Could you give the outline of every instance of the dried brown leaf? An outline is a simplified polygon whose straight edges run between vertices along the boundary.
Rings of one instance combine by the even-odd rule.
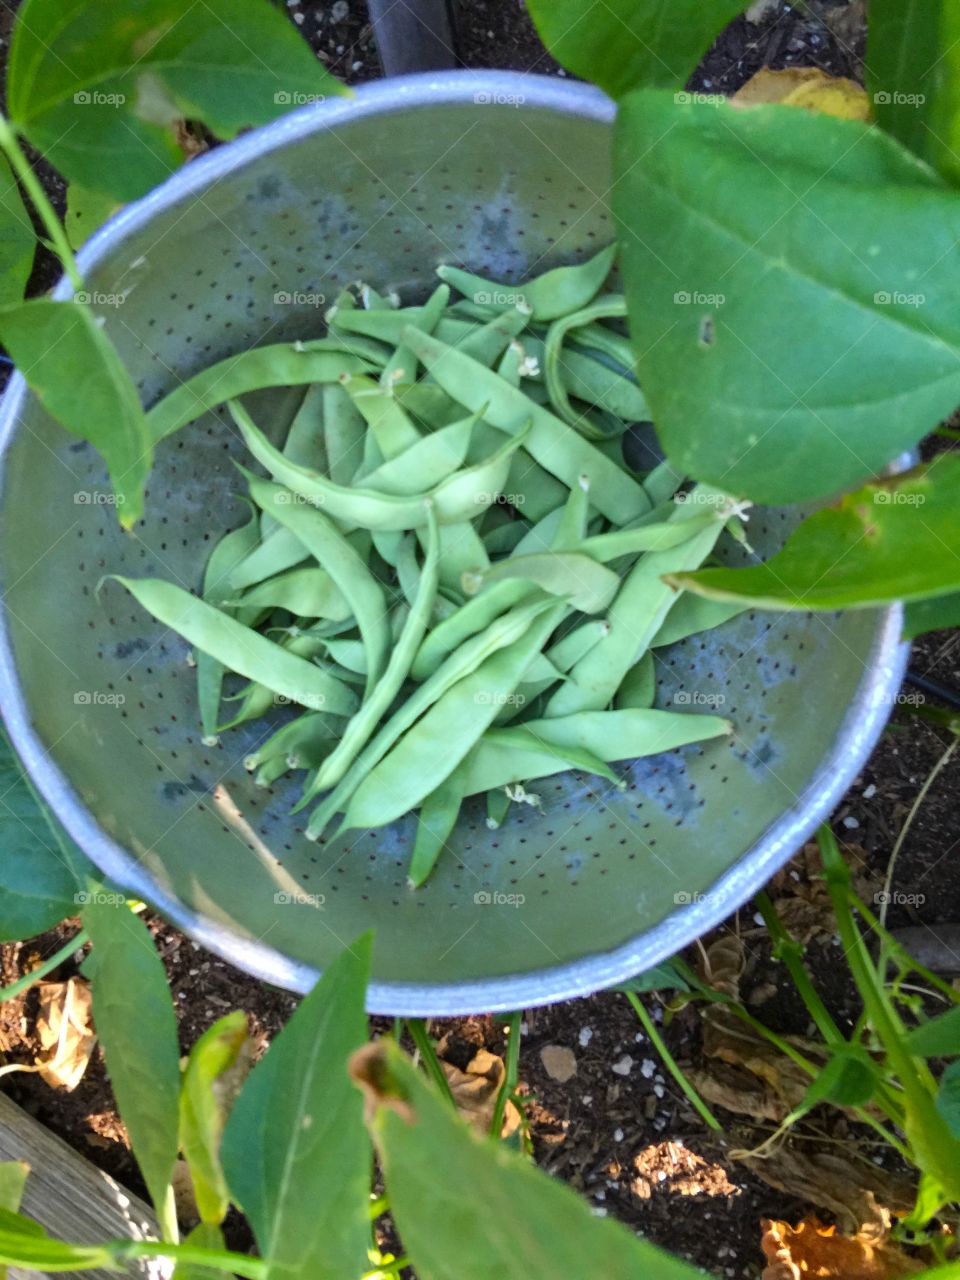
[[[78,1085],[86,1069],[96,1041],[92,1025],[92,1000],[89,984],[79,977],[72,977],[65,983],[41,983],[38,987],[40,1005],[36,1023],[36,1032],[42,1050],[36,1062],[40,1076],[50,1086],[71,1091]]]
[[[441,1061],[441,1066],[460,1114],[475,1128],[487,1134],[492,1126],[498,1095],[506,1075],[503,1060],[485,1049],[479,1049],[463,1071],[449,1062]],[[501,1136],[514,1132],[519,1125],[520,1117],[516,1107],[508,1101],[505,1112]]]
[[[864,1235],[847,1236],[838,1232],[835,1226],[825,1226],[813,1215],[803,1219],[795,1228],[784,1222],[764,1220],[761,1245],[768,1264],[762,1274],[762,1280],[799,1280],[803,1277],[822,1277],[826,1280],[896,1280],[921,1270],[923,1264],[903,1253],[898,1246],[882,1239],[876,1240]]]
[[[851,1147],[850,1153],[840,1154],[834,1151],[805,1151],[790,1143],[757,1156],[743,1155],[737,1159],[771,1187],[826,1210],[836,1219],[839,1230],[849,1236],[860,1236],[875,1243],[882,1241],[888,1234],[892,1218],[908,1213],[915,1196],[915,1189],[909,1179],[888,1172],[857,1156]]]
[[[701,952],[699,969],[703,980],[714,989],[727,995],[736,1002],[740,1000],[739,982],[745,968],[745,952],[742,940],[735,934],[724,931],[705,949]]]

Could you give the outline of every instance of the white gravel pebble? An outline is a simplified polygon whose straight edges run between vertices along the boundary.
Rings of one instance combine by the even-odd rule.
[[[618,1143],[623,1141],[624,1135],[624,1131],[618,1127],[614,1132],[614,1140]]]
[[[843,823],[844,827],[851,830],[859,828],[860,824],[858,820],[851,815],[849,815],[843,819]]]
[[[591,1027],[584,1027],[580,1029],[578,1040],[581,1047],[586,1047],[589,1043],[593,1035],[593,1031]]]
[[[656,1064],[652,1059],[644,1059],[641,1065],[641,1073],[643,1077],[649,1079],[653,1077]]]
[[[335,0],[331,8],[330,15],[332,23],[341,23],[347,20],[350,15],[350,8],[347,0]]]
[[[877,788],[875,784],[871,784],[862,792],[864,799],[871,799],[877,792]]]
[[[633,1065],[634,1061],[632,1057],[628,1055],[623,1055],[618,1062],[612,1064],[611,1069],[614,1073],[623,1076],[629,1075]]]

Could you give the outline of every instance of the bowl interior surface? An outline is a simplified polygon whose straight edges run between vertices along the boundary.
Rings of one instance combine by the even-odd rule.
[[[17,744],[75,836],[115,878],[150,897],[216,950],[278,982],[303,988],[342,946],[370,926],[376,930],[373,1006],[385,1011],[447,1012],[545,1002],[646,966],[725,914],[786,857],[840,772],[852,774],[869,745],[855,720],[876,703],[877,661],[893,681],[887,615],[748,614],[659,653],[658,706],[720,713],[735,721],[735,736],[626,766],[627,790],[574,773],[534,784],[543,812],[515,805],[501,830],[487,831],[482,804],[468,804],[457,832],[457,856],[445,856],[422,891],[405,888],[414,821],[315,845],[289,810],[299,788],[293,778],[259,790],[241,762],[265,731],[258,723],[228,733],[214,749],[201,744],[189,646],[153,620],[107,575],[160,576],[196,588],[217,536],[246,518],[232,459],[244,455],[224,412],[208,415],[161,445],[150,481],[146,516],[129,535],[120,531],[100,455],[61,431],[32,396],[17,391],[4,466],[0,558],[10,651],[22,692],[8,704]],[[436,264],[450,261],[512,282],[552,265],[580,260],[610,241],[609,106],[591,90],[521,79],[526,102],[475,101],[470,76],[363,95],[357,104],[331,104],[260,134],[225,149],[112,229],[88,255],[87,288],[148,405],[198,368],[255,344],[321,335],[324,309],[344,284],[360,279],[416,300],[432,285]],[[746,526],[754,548],[764,554],[780,544],[792,517],[762,510]],[[276,434],[288,421],[296,401],[283,391],[261,394],[254,416]]]

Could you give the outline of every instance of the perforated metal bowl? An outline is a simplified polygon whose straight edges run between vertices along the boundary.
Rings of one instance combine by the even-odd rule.
[[[61,431],[16,377],[3,401],[0,560],[4,594],[0,695],[11,734],[39,787],[92,860],[216,952],[275,984],[305,991],[335,952],[367,927],[377,931],[372,1010],[436,1015],[534,1005],[589,992],[651,966],[726,916],[781,865],[848,787],[880,731],[902,674],[898,611],[831,616],[750,614],[665,652],[658,666],[659,704],[704,709],[703,696],[736,722],[736,736],[632,765],[625,793],[574,773],[538,784],[544,813],[516,806],[501,830],[488,832],[480,806],[469,806],[456,834],[457,856],[445,856],[426,888],[411,893],[404,884],[413,823],[326,845],[308,843],[290,810],[294,781],[259,791],[241,765],[255,730],[230,732],[214,750],[201,745],[188,646],[153,621],[115,583],[94,594],[101,574],[159,575],[198,585],[207,552],[221,531],[242,518],[231,459],[242,451],[222,416],[211,416],[163,443],[151,479],[146,519],[129,536],[119,532],[100,456]],[[318,299],[359,278],[414,296],[426,292],[438,262],[458,262],[507,280],[584,256],[612,239],[608,210],[610,102],[589,87],[523,75],[453,73],[384,82],[361,89],[355,99],[309,107],[200,159],[109,224],[81,255],[88,288],[148,405],[185,376],[225,355],[264,341],[316,335],[323,327]],[[758,550],[773,550],[789,526],[785,512],[755,513],[748,530]],[[260,419],[286,412],[275,397]]]

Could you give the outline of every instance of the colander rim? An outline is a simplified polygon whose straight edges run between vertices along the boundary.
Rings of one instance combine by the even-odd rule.
[[[910,646],[901,644],[902,606],[878,610],[878,626],[862,677],[831,749],[801,795],[710,888],[708,893],[615,948],[560,964],[503,976],[451,983],[371,982],[366,997],[369,1012],[396,1016],[453,1016],[479,1012],[504,1012],[584,996],[619,983],[667,959],[727,917],[767,881],[830,813],[861,769],[880,734],[905,671]],[[352,98],[339,97],[303,106],[196,159],[138,201],[124,208],[93,236],[77,256],[81,274],[89,271],[158,213],[277,148],[358,118],[437,104],[466,105],[480,93],[521,97],[521,105],[611,123],[616,106],[595,87],[559,78],[518,73],[463,70],[396,77],[359,86]],[[153,905],[168,920],[215,954],[260,980],[300,993],[310,990],[321,971],[203,916],[166,891],[96,821],[34,730],[15,662],[5,600],[0,600],[0,705],[9,736],[33,782],[76,843],[109,879]],[[7,455],[27,391],[25,380],[15,371],[0,402],[0,513],[5,493]],[[57,300],[68,300],[74,291],[65,277],[51,294]]]

